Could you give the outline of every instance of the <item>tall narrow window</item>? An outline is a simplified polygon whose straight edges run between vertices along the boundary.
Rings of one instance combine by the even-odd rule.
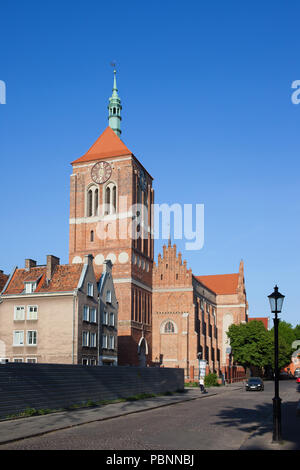
[[[97,216],[98,214],[98,203],[99,205],[98,198],[98,189],[96,189],[94,193],[94,215]]]
[[[112,301],[112,297],[111,290],[107,290],[106,295],[106,301],[107,303],[111,303]]]
[[[108,185],[105,191],[105,213],[108,214],[110,213],[110,188]]]
[[[83,309],[83,321],[87,321],[88,323],[89,319],[89,306],[87,306],[85,305]]]
[[[14,313],[14,320],[17,321],[25,320],[25,307],[23,306],[15,306]]]
[[[116,186],[113,186],[112,194],[113,196],[112,198],[113,212],[116,212]]]
[[[37,314],[38,316],[38,307],[36,306],[28,306],[27,309],[27,319],[30,320],[36,320],[38,319]]]
[[[90,307],[90,322],[92,323],[96,323],[97,321],[97,313],[96,308],[92,307],[91,309]]]
[[[87,347],[89,346],[89,332],[87,331],[83,331],[82,334],[82,346]]]
[[[94,233],[93,229],[90,233],[90,241],[93,242],[94,240]]]
[[[115,184],[111,182],[110,182],[107,186],[105,190],[105,214],[112,214],[116,212],[117,208],[117,189]]]
[[[87,285],[87,295],[91,297],[93,297],[94,288],[93,284],[88,282]]]
[[[89,217],[96,216],[98,215],[99,199],[99,190],[97,186],[93,185],[94,186],[90,186],[87,190],[86,199],[86,216]]]
[[[14,331],[13,334],[13,346],[23,346],[24,344],[24,331]]]
[[[32,346],[36,346],[37,344],[37,331],[33,330],[29,330],[28,332],[27,330],[27,345]]]
[[[93,201],[93,193],[91,189],[88,192],[88,204],[87,213],[88,217],[91,217],[93,213],[93,207],[92,209]]]

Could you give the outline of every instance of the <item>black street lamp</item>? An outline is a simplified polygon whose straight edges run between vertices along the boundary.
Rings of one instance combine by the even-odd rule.
[[[274,335],[275,357],[275,395],[273,399],[273,442],[281,441],[281,400],[279,396],[279,378],[278,355],[278,330],[279,320],[277,316],[282,310],[283,301],[285,296],[280,293],[276,284],[273,294],[268,296],[272,313],[275,313],[274,324]]]

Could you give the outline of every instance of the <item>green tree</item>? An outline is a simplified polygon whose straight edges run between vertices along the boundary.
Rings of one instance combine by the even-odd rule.
[[[282,335],[281,337],[279,333],[278,335],[278,364],[279,370],[290,364],[291,360],[292,351],[291,346]],[[275,353],[274,348],[275,350],[274,341],[274,333],[271,329],[269,332],[272,344],[271,362],[271,366],[273,370],[275,367]]]
[[[272,353],[273,347],[272,338],[268,331],[265,328],[262,322],[258,321],[252,321],[247,323],[238,325],[230,325],[227,335],[230,340],[234,361],[242,365],[246,369],[251,366],[255,366],[261,368],[268,366],[272,363]]]
[[[292,325],[282,320],[280,320],[278,327],[278,356],[279,370],[286,366],[290,364],[293,350],[292,349],[292,343],[295,341],[296,337],[295,329],[293,329]],[[269,332],[271,336],[273,345],[272,348],[272,366],[274,369],[274,326]]]
[[[293,340],[300,340],[300,324],[298,324],[294,329],[294,333],[295,339]]]
[[[291,346],[293,342],[296,338],[295,330],[290,323],[288,323],[282,320],[279,321],[278,330],[278,335],[279,339],[283,340],[287,345]],[[269,331],[271,331],[274,336],[274,327]]]

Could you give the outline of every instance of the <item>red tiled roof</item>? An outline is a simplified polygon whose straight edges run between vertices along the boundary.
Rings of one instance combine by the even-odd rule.
[[[217,294],[236,294],[237,292],[239,276],[239,273],[235,273],[233,274],[213,275],[199,276],[195,276],[196,279],[203,284],[208,288]]]
[[[121,140],[112,129],[112,128],[108,126],[92,146],[86,154],[72,162],[72,164],[86,162],[90,161],[97,160],[108,157],[113,157],[127,155],[131,155],[132,153]]]
[[[17,269],[5,291],[5,294],[20,294],[24,292],[24,282],[34,282],[39,280],[37,287],[35,291],[40,293],[47,292],[67,292],[71,291],[77,287],[83,268],[83,264],[76,264],[72,265],[57,265],[50,281],[47,285],[46,278],[46,266],[42,266],[31,268],[29,272],[25,269]]]
[[[248,317],[248,322],[253,321],[261,321],[264,325],[267,330],[269,325],[269,321],[268,317]]]
[[[49,292],[66,291],[70,291],[76,288],[78,284],[83,268],[83,264],[75,264],[71,265],[58,265],[55,270],[53,274],[52,278],[50,282],[47,287],[46,281],[41,288],[39,292]]]
[[[28,271],[25,269],[18,269],[16,270],[5,291],[5,294],[18,294],[23,292],[25,287],[24,284],[26,282],[34,282],[38,280],[44,273],[47,267],[34,267]]]
[[[1,272],[0,275],[0,292],[1,292],[3,288],[4,288],[7,281],[9,277],[9,276]]]

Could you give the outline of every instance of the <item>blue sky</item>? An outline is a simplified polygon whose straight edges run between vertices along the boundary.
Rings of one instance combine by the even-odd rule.
[[[118,87],[123,106],[122,139],[153,176],[157,203],[201,203],[205,205],[205,245],[199,252],[184,251],[184,242],[178,241],[177,246],[196,275],[237,272],[240,260],[244,260],[247,293],[251,316],[270,316],[267,298],[276,283],[286,297],[282,318],[294,325],[300,322],[299,273],[300,269],[299,244],[299,144],[300,106],[291,103],[292,82],[300,78],[299,52],[300,47],[299,24],[300,5],[295,2],[227,1],[113,1],[11,1],[1,5],[0,54],[0,77],[7,85],[7,104],[0,106],[0,132],[2,224],[0,235],[1,249],[0,268],[9,273],[15,265],[22,266],[25,258],[32,258],[43,264],[47,253],[55,254],[68,263],[68,235],[70,162],[85,153],[107,125],[107,105],[112,86],[112,60],[118,63]],[[159,240],[156,244],[156,256],[163,242]]]

